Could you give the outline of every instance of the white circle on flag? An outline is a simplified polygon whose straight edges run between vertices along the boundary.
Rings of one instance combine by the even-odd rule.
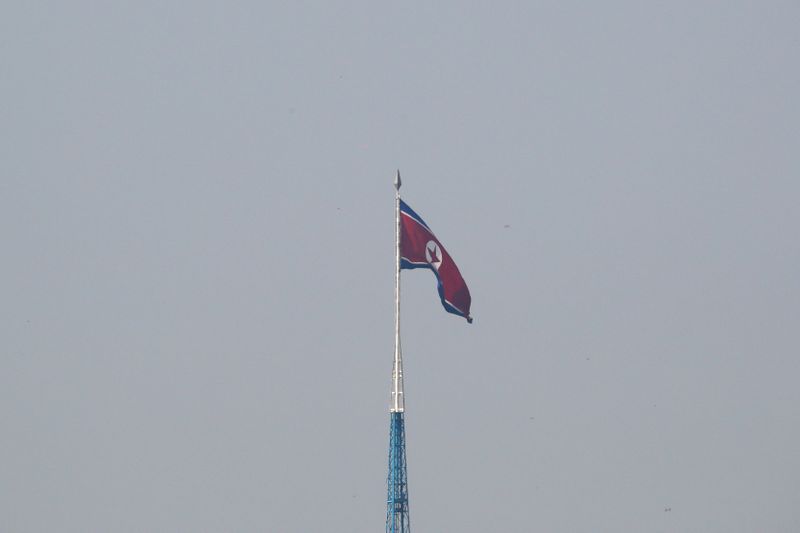
[[[426,261],[434,268],[438,270],[442,260],[442,255],[441,250],[439,246],[435,241],[431,240],[426,244],[425,251]]]

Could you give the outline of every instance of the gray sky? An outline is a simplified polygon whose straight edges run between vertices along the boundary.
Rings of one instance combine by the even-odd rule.
[[[484,2],[13,2],[0,9],[0,530],[9,532],[372,532],[383,530],[393,318],[393,172],[402,169],[404,198],[425,218],[457,262],[472,291],[474,325],[442,311],[429,272],[404,272],[403,314],[411,516],[415,531],[694,532],[795,532],[800,530],[800,337],[800,247],[798,242],[800,183],[800,8],[796,2]]]

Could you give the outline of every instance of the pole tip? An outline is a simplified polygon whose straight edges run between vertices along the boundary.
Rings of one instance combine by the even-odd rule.
[[[400,175],[399,168],[396,173],[396,177],[395,178],[394,183],[396,190],[397,188],[398,191],[402,184]]]

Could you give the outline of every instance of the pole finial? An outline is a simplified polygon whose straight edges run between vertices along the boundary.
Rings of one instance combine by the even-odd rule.
[[[396,177],[395,178],[394,183],[396,190],[397,188],[398,191],[402,184],[400,175],[399,168],[396,173]]]

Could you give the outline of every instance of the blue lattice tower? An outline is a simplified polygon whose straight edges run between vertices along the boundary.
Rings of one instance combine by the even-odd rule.
[[[387,506],[386,533],[405,533],[410,532],[406,460],[404,418],[404,412],[391,412],[390,424],[389,465],[387,483],[388,487],[387,496]]]

